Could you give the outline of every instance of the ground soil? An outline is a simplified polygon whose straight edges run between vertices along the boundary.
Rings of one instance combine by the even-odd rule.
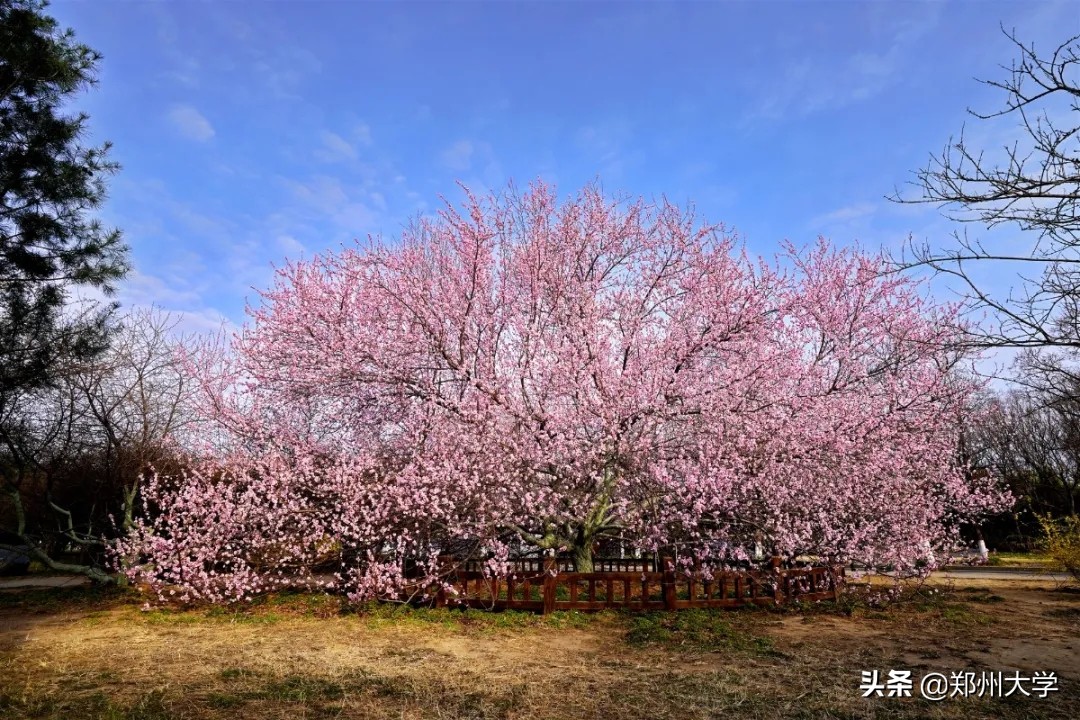
[[[618,614],[537,616],[429,611],[349,610],[335,599],[301,596],[271,599],[249,608],[144,609],[129,595],[96,595],[89,591],[42,591],[0,597],[0,716],[7,718],[267,718],[322,717],[369,718],[712,718],[831,718],[1075,718],[1080,717],[1080,594],[1044,583],[975,581],[957,586],[924,587],[893,606],[880,607],[859,599],[797,611],[725,611],[646,615]],[[909,669],[916,678],[931,671],[1055,671],[1060,689],[1047,698],[949,699],[935,704],[918,698],[862,698],[859,688],[861,670]]]

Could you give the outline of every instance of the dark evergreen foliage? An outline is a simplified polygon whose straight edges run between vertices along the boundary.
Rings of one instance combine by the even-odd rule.
[[[6,394],[47,384],[64,361],[92,356],[106,347],[110,305],[76,313],[71,306],[73,287],[92,286],[111,294],[112,284],[127,271],[127,252],[118,230],[106,229],[90,214],[105,200],[105,178],[117,170],[117,165],[107,159],[108,143],[92,148],[81,143],[89,120],[85,114],[65,114],[63,106],[69,98],[94,83],[99,54],[76,41],[71,30],[59,30],[56,20],[44,14],[46,3],[35,0],[0,0],[0,405]]]

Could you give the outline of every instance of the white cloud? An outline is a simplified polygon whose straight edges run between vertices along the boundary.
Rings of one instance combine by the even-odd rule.
[[[173,307],[198,304],[199,300],[199,292],[177,276],[164,278],[135,270],[125,278],[120,288],[120,296],[126,305]]]
[[[370,127],[365,123],[358,123],[353,129],[353,137],[358,143],[366,147],[372,145],[372,140]]]
[[[376,206],[386,201],[381,195],[370,193],[362,187],[344,185],[339,179],[327,176],[317,176],[305,182],[301,182],[288,178],[279,178],[299,204],[296,214],[302,220],[306,220],[316,226],[328,221],[335,233],[348,235],[352,237],[361,237],[377,230],[382,217]]]
[[[294,260],[299,259],[302,255],[307,254],[307,249],[304,244],[291,235],[287,234],[277,236],[276,241],[279,248],[289,260]]]
[[[317,176],[306,183],[284,178],[282,180],[296,198],[300,200],[305,204],[327,210],[332,208],[346,201],[347,197],[341,183],[337,179],[326,176]]]
[[[591,168],[603,178],[607,180],[619,181],[623,177],[627,167],[641,161],[641,151],[635,148],[633,142],[633,128],[624,118],[602,119],[577,129],[574,139],[582,154],[583,159],[591,163]]]
[[[196,309],[179,309],[167,310],[177,318],[177,323],[173,330],[173,335],[204,336],[222,333],[226,335],[239,330],[239,324],[214,308],[200,308]]]
[[[235,330],[239,325],[216,308],[206,306],[200,290],[175,273],[160,277],[135,270],[118,284],[116,296],[106,297],[99,289],[90,287],[75,288],[74,301],[69,310],[74,312],[87,308],[87,303],[99,305],[114,301],[120,301],[120,316],[136,311],[153,309],[170,315],[176,322],[170,329],[170,334],[175,337],[199,335]]]
[[[757,99],[743,119],[746,124],[760,120],[778,120],[792,116],[805,116],[828,109],[837,109],[868,100],[880,94],[903,77],[903,70],[911,55],[917,51],[919,41],[933,30],[938,23],[940,6],[925,3],[913,17],[897,22],[889,18],[882,21],[892,23],[883,42],[872,45],[871,49],[840,57],[813,55],[789,62],[783,74],[757,91]]]
[[[474,152],[474,147],[472,142],[468,140],[459,140],[443,150],[440,156],[441,162],[447,167],[452,170],[463,171],[469,170],[472,165],[472,156]]]
[[[268,14],[261,17],[246,17],[244,21],[221,18],[225,29],[234,39],[234,47],[246,56],[245,66],[254,72],[256,80],[276,98],[303,101],[302,93],[308,78],[322,71],[322,62],[315,53],[293,42],[291,28],[273,19]],[[228,4],[219,3],[214,6],[220,8]]]
[[[203,142],[210,140],[216,135],[213,127],[206,117],[191,105],[177,104],[172,107],[168,114],[168,119],[183,136],[194,141]]]
[[[811,218],[810,225],[818,227],[846,223],[873,215],[876,211],[876,206],[870,203],[860,203],[839,208],[830,212]]]
[[[357,150],[351,143],[341,136],[333,132],[327,131],[321,133],[322,146],[315,153],[317,158],[326,162],[335,162],[353,160],[357,159]]]
[[[192,52],[185,52],[181,43],[175,17],[168,7],[160,3],[149,3],[145,5],[153,15],[157,29],[157,46],[160,53],[165,58],[170,69],[163,71],[163,75],[171,81],[176,82],[188,87],[198,87],[201,64]]]

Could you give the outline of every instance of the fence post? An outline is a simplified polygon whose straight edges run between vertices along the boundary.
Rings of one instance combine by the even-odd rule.
[[[447,597],[444,584],[451,580],[450,576],[453,570],[454,557],[447,555],[440,555],[437,560],[438,586],[435,598],[435,608],[446,608],[447,601]]]
[[[832,574],[833,574],[833,582],[834,586],[833,591],[833,596],[834,602],[839,602],[841,594],[841,586],[844,580],[845,572],[845,568],[842,566],[834,566]]]
[[[662,560],[663,573],[662,586],[665,609],[669,611],[675,610],[677,597],[676,592],[674,559],[665,556]]]
[[[783,604],[786,599],[785,589],[783,586],[784,577],[781,572],[781,557],[773,555],[770,562],[772,571],[774,575],[774,600],[776,604]]]
[[[557,571],[557,560],[553,557],[548,557],[544,559],[543,602],[542,614],[546,615],[554,612],[556,596],[556,581],[555,574]]]

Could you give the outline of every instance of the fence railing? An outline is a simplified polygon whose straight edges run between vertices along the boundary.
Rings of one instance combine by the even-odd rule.
[[[700,570],[677,569],[672,558],[663,558],[659,573],[650,559],[594,559],[594,572],[576,573],[571,562],[548,558],[515,561],[513,573],[499,577],[486,576],[476,564],[464,563],[461,568],[449,571],[443,584],[434,594],[435,606],[463,606],[496,610],[511,609],[549,613],[555,611],[595,611],[617,608],[644,610],[675,610],[687,608],[720,608],[759,604],[783,604],[795,601],[837,600],[842,589],[844,574],[842,567],[782,568],[777,558],[767,570],[707,572]]]
[[[523,557],[510,560],[508,564],[513,574],[540,574],[553,565],[559,573],[576,572],[574,560],[568,557],[547,558],[541,557]],[[651,557],[643,558],[593,558],[594,572],[656,572],[656,563]],[[483,572],[485,560],[467,560],[460,563],[460,570],[468,572]],[[447,562],[453,565],[453,560]]]

